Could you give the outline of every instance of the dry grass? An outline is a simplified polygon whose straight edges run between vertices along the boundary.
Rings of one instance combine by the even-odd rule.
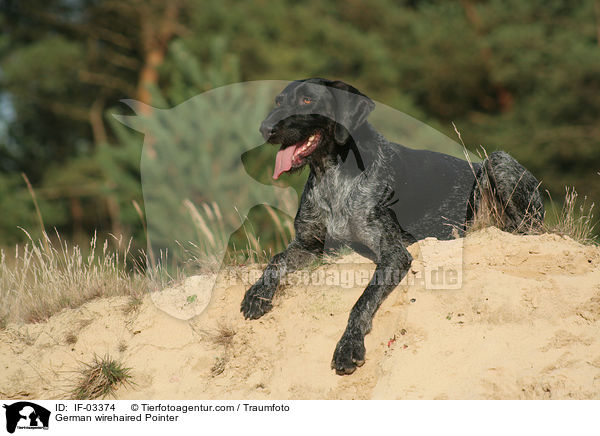
[[[14,253],[0,252],[0,315],[4,322],[40,322],[65,308],[75,308],[94,298],[121,295],[140,295],[148,288],[148,278],[140,271],[132,272],[126,261],[130,258],[129,245],[125,245],[122,240],[115,238],[117,249],[109,248],[109,244],[106,240],[100,249],[97,244],[96,235],[92,238],[88,255],[84,256],[78,246],[71,247],[58,236],[58,242],[53,243],[45,233],[42,239],[36,241],[25,231],[29,240],[25,245],[16,245]]]
[[[221,260],[220,254],[225,252],[230,236],[225,230],[225,221],[217,203],[201,203],[199,208],[189,200],[185,200],[184,205],[194,223],[196,232],[198,236],[198,243],[188,242],[179,245],[185,253],[188,264],[209,266],[219,264]],[[246,240],[243,248],[234,246],[226,253],[225,262],[231,265],[265,263],[270,260],[272,253],[267,253],[261,245],[260,236],[249,221],[238,215],[241,227]],[[277,212],[268,205],[264,205],[274,227],[277,249],[284,249],[289,243],[294,234],[293,219]]]
[[[128,348],[128,346],[126,342],[124,341],[120,341],[118,347],[118,348],[119,353],[124,353]]]
[[[79,400],[88,400],[104,398],[110,395],[114,396],[115,391],[119,385],[129,385],[133,384],[131,379],[130,368],[124,367],[122,363],[112,358],[108,355],[101,358],[95,355],[92,363],[88,364],[84,363],[80,371],[80,376],[76,386],[72,392],[72,399]]]
[[[127,300],[127,304],[123,307],[123,313],[127,315],[129,315],[137,312],[140,308],[143,303],[143,298],[141,294],[135,294],[130,296],[128,302]]]
[[[541,228],[527,228],[533,222],[527,213],[515,231],[521,233],[552,233],[567,236],[582,244],[598,244],[598,239],[594,232],[597,223],[594,219],[593,211],[594,203],[588,206],[586,196],[580,203],[575,188],[566,188],[565,196],[561,210],[557,209],[548,191],[548,195],[552,209],[551,214],[546,213]],[[496,195],[478,181],[476,187],[480,200],[479,208],[475,213],[467,228],[467,232],[470,232],[493,226],[501,229],[505,227],[505,212],[495,199]],[[454,129],[463,147],[464,154],[475,176],[476,172],[460,133],[453,123]],[[482,148],[483,153],[482,160],[488,157],[486,150]]]
[[[145,272],[130,252],[130,240],[126,245],[122,239],[112,236],[111,244],[107,239],[100,245],[95,234],[91,241],[87,256],[78,246],[70,246],[57,235],[54,243],[45,232],[40,240],[34,240],[27,231],[23,230],[28,239],[27,243],[15,247],[14,252],[0,251],[0,330],[5,328],[9,322],[41,322],[65,308],[75,308],[97,297],[130,296],[129,300],[123,309],[126,314],[134,313],[142,305],[144,293],[150,289],[164,288],[169,282],[180,279],[183,271],[171,275],[164,266],[168,262],[161,257],[157,263],[152,255],[145,264],[155,264]],[[187,250],[186,262],[202,267],[216,263],[214,255],[226,247],[229,235],[225,235],[223,218],[216,204],[203,204],[198,209],[189,201],[185,206],[193,216],[203,245],[190,244],[191,249]],[[226,262],[235,265],[269,261],[270,255],[260,248],[260,239],[250,225],[244,224],[243,228],[247,241],[246,247],[240,250],[235,247],[226,257]],[[291,220],[282,219],[274,210],[267,209],[278,234],[281,243],[287,245],[293,226]],[[40,214],[40,225],[43,230],[43,221]]]
[[[215,362],[211,368],[211,377],[215,377],[223,373],[225,370],[228,359],[226,356],[215,357]]]
[[[231,346],[234,337],[236,332],[232,327],[224,325],[219,325],[217,329],[212,336],[211,339],[213,343],[227,347]]]
[[[216,377],[224,372],[230,359],[231,351],[233,347],[233,342],[236,332],[233,327],[220,323],[216,329],[210,330],[195,330],[203,339],[217,346],[222,347],[222,351],[221,355],[216,357],[213,365],[211,368],[211,376]]]
[[[490,175],[485,173],[486,179],[481,179],[477,177],[477,172],[472,162],[471,156],[466,147],[459,131],[453,123],[454,129],[463,147],[463,152],[465,157],[476,180],[475,192],[478,196],[478,205],[477,209],[473,211],[473,216],[468,224],[467,232],[474,232],[489,227],[496,227],[502,229],[506,229],[506,211],[503,204],[498,202],[496,192],[490,187],[494,184],[489,180]],[[529,211],[527,211],[521,222],[514,231],[520,233],[531,233],[538,232],[540,228],[533,228],[532,226],[535,221]],[[481,153],[478,152],[480,158],[484,161],[489,157],[485,148],[481,147]],[[520,182],[520,178],[517,183]]]
[[[484,187],[477,178],[477,173],[472,162],[471,156],[467,149],[460,132],[454,123],[452,123],[454,130],[457,135],[462,146],[464,155],[477,182],[475,188],[479,194],[480,202],[478,210],[475,211],[472,219],[468,224],[467,232],[477,231],[487,227],[491,227],[504,228],[503,212],[499,207],[498,203],[494,199],[494,193]],[[485,156],[479,156],[482,160],[488,157],[486,150],[482,148],[483,152]]]
[[[14,250],[0,250],[0,330],[5,329],[10,322],[41,322],[65,308],[75,308],[95,298],[115,296],[131,296],[123,310],[127,314],[137,311],[143,301],[143,294],[149,290],[162,289],[170,283],[186,276],[187,265],[193,264],[195,269],[220,268],[221,254],[225,251],[230,235],[225,232],[225,222],[217,203],[202,203],[197,208],[189,199],[183,203],[195,224],[199,243],[186,243],[184,260],[187,264],[170,271],[166,254],[161,252],[157,259],[152,251],[147,254],[142,252],[136,260],[130,252],[131,240],[126,242],[110,234],[112,241],[105,240],[101,245],[95,235],[91,240],[89,250],[82,250],[77,246],[71,246],[57,234],[54,242],[46,233],[43,217],[38,206],[36,195],[27,177],[23,174],[36,211],[42,238],[35,240],[23,228],[28,240],[25,244],[16,245]],[[246,247],[228,252],[225,261],[233,265],[245,264],[268,261],[272,256],[261,249],[260,240],[255,231],[240,217],[246,237]],[[285,248],[294,232],[292,220],[267,207],[267,211],[278,233],[278,241]],[[140,205],[133,203],[147,233],[146,223]]]
[[[549,192],[547,191],[551,206],[551,212],[546,211],[544,221],[541,227],[530,228],[532,222],[530,215],[526,215],[521,222],[515,232],[532,234],[551,233],[566,236],[584,245],[597,244],[598,238],[594,231],[597,224],[593,213],[594,203],[587,205],[587,196],[580,202],[575,188],[567,188],[562,206],[559,210],[553,202]],[[475,231],[492,226],[502,229],[504,228],[504,211],[498,205],[494,198],[494,194],[485,189],[479,188],[481,201],[480,206],[469,225],[467,232]]]
[[[222,346],[227,349],[232,345],[233,339],[236,334],[236,332],[234,328],[228,325],[221,323],[219,323],[216,329],[209,330],[205,329],[195,330],[198,335],[203,339],[215,345]]]
[[[568,236],[574,240],[583,244],[598,244],[598,239],[594,232],[597,223],[594,219],[593,208],[594,210],[594,203],[588,204],[587,197],[585,197],[580,202],[576,190],[573,188],[566,188],[565,198],[562,206],[560,210],[554,204],[549,193],[548,194],[551,200],[551,214],[548,218],[545,225],[545,230],[549,233],[553,233]]]

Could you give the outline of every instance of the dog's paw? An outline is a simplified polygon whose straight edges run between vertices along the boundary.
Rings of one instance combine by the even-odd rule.
[[[259,318],[272,309],[272,300],[264,295],[268,295],[261,286],[254,285],[247,291],[241,304],[241,311],[246,319],[257,319]]]
[[[335,350],[331,365],[332,369],[335,369],[336,373],[340,375],[352,374],[356,369],[364,364],[366,351],[364,344],[364,338],[359,335],[352,336],[344,334],[338,343]]]

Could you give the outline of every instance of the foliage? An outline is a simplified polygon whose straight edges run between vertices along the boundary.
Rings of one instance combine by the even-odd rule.
[[[554,198],[561,198],[565,186],[573,186],[591,201],[600,201],[600,125],[600,63],[599,26],[592,0],[561,1],[477,0],[377,0],[366,2],[361,0],[256,2],[181,0],[162,2],[157,0],[99,1],[33,0],[26,2],[0,0],[2,33],[0,41],[0,239],[5,244],[24,238],[17,226],[31,226],[36,221],[20,173],[25,172],[35,187],[47,226],[78,239],[96,229],[133,236],[138,247],[145,247],[143,224],[131,201],[143,205],[140,183],[141,135],[115,123],[109,114],[123,111],[117,100],[130,97],[161,108],[173,107],[204,91],[240,81],[320,76],[345,80],[378,101],[408,113],[454,137],[451,121],[457,125],[468,144],[485,146],[487,150],[506,149],[534,173]],[[251,174],[264,172],[264,165],[272,160],[273,150],[264,147],[245,161]],[[258,218],[259,226],[269,226],[269,219]],[[302,178],[290,178],[296,188]],[[182,130],[189,138],[189,125]]]

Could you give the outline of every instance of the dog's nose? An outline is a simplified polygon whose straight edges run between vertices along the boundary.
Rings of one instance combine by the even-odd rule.
[[[260,132],[265,140],[268,140],[269,138],[273,133],[274,125],[270,124],[272,123],[263,122],[260,127]]]

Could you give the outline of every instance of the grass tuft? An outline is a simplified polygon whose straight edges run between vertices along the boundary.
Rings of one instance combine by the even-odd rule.
[[[567,186],[563,204],[560,210],[555,206],[549,193],[552,213],[545,224],[545,228],[548,233],[553,233],[569,237],[578,242],[585,245],[598,244],[597,235],[594,233],[597,223],[594,219],[593,208],[594,210],[594,202],[588,205],[587,196],[580,201],[578,194],[574,187],[568,188]]]
[[[141,307],[143,303],[143,297],[140,295],[131,295],[128,300],[127,303],[123,309],[123,313],[127,315],[129,315],[137,312]]]
[[[211,368],[210,373],[212,377],[216,377],[224,372],[230,359],[233,346],[233,341],[236,334],[234,327],[219,323],[216,329],[212,330],[201,330],[197,331],[203,339],[207,340],[215,345],[223,347],[221,355],[215,358],[215,362]]]
[[[232,343],[234,337],[237,332],[231,327],[222,324],[218,326],[218,327],[211,337],[212,342],[218,345],[223,345],[221,346],[229,347]]]
[[[215,329],[202,329],[196,331],[203,339],[216,345],[224,346],[226,350],[232,345],[234,337],[237,333],[233,327],[220,322]]]
[[[125,341],[121,341],[118,346],[118,349],[119,353],[124,353],[128,348],[128,346],[126,342]]]
[[[124,367],[122,363],[112,358],[108,355],[101,358],[95,355],[92,363],[86,364],[85,362],[80,372],[80,378],[76,386],[72,392],[72,398],[76,400],[89,400],[114,396],[114,393],[119,385],[129,385],[133,384],[130,373],[130,368]]]

